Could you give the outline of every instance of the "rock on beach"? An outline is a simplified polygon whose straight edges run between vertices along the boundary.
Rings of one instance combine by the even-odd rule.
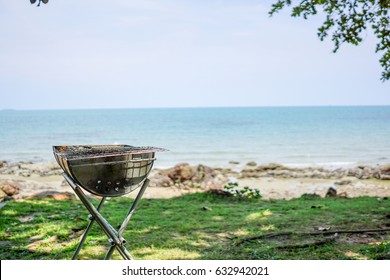
[[[15,195],[17,195],[20,191],[20,187],[15,184],[10,183],[6,182],[0,182],[0,201],[2,201],[6,198],[11,198]]]
[[[61,175],[63,171],[56,162],[44,163],[21,162],[16,163],[8,164],[1,166],[0,164],[0,174],[8,175],[12,175],[25,177],[29,177],[33,175],[37,175],[43,177],[55,175]]]
[[[379,194],[383,196],[389,196],[390,184],[379,182],[390,179],[390,165],[382,166],[358,166],[350,168],[327,169],[319,167],[294,168],[275,163],[246,166],[241,170],[226,168],[213,168],[203,164],[193,165],[186,163],[179,163],[173,167],[165,169],[153,169],[149,175],[150,187],[157,196],[166,197],[166,193],[176,192],[181,193],[218,189],[222,190],[225,185],[230,182],[238,182],[243,187],[248,186],[257,188],[267,197],[289,198],[294,197],[301,191],[310,192],[318,192],[325,195],[322,191],[330,187],[336,188],[341,193],[347,190],[356,194],[367,195]],[[67,183],[63,184],[62,170],[56,162],[48,163],[35,163],[23,162],[11,163],[0,160],[0,200],[29,196],[43,192],[65,192],[70,190]],[[162,188],[173,188],[168,191]],[[374,179],[365,183],[369,179]]]
[[[364,180],[369,179],[390,180],[390,165],[382,167],[359,166],[354,168],[346,169],[339,168],[334,170],[322,168],[322,167],[293,168],[274,163],[272,163],[265,165],[260,165],[253,169],[243,169],[240,174],[240,178],[258,178],[263,177],[286,178],[302,178],[325,179],[341,179],[345,177],[353,177]]]
[[[181,163],[176,165],[172,168],[166,169],[160,169],[152,173],[150,177],[151,182],[150,185],[155,187],[159,186],[168,187],[191,188],[201,188],[205,189],[216,188],[220,188],[229,181],[223,176],[222,172],[211,168],[205,165],[200,164],[196,166],[191,166],[187,163]]]

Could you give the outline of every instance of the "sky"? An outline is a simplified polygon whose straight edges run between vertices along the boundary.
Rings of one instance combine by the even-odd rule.
[[[379,62],[380,55],[375,53],[375,37],[368,32],[361,46],[342,45],[337,54],[332,53],[333,46],[330,40],[322,42],[317,38],[317,29],[323,21],[323,14],[308,20],[290,17],[288,10],[271,17],[267,14],[273,1],[249,0],[76,0],[49,0],[48,4],[37,7],[26,0],[0,0],[0,109],[16,109],[20,110],[51,109],[180,107],[271,106],[390,105],[390,82],[380,82],[381,69]]]

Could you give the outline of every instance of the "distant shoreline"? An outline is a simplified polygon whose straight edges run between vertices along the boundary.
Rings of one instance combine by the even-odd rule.
[[[257,166],[262,166],[272,164],[283,166],[290,169],[322,169],[331,171],[334,170],[347,170],[359,167],[360,166],[374,168],[379,168],[385,166],[390,165],[390,161],[381,163],[372,164],[368,163],[346,162],[315,163],[314,164],[306,163],[278,163],[274,162],[264,163],[258,163],[255,161],[249,161],[241,162],[235,161],[227,162],[223,164],[212,164],[205,162],[192,162],[178,161],[169,163],[161,164],[157,159],[153,167],[155,169],[168,169],[173,167],[178,164],[187,163],[193,166],[200,165],[205,165],[215,169],[230,169],[236,171],[241,171],[249,168],[253,168]],[[54,158],[51,160],[19,160],[9,161],[0,159],[0,167],[2,162],[6,163],[10,166],[21,165],[37,165],[48,166],[53,164],[57,164]]]

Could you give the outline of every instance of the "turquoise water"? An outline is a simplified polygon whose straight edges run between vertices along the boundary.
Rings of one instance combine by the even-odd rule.
[[[87,144],[128,144],[138,146],[150,145],[166,148],[171,151],[158,154],[157,166],[163,167],[171,166],[179,162],[188,162],[192,164],[202,163],[212,166],[227,166],[230,160],[238,161],[242,164],[253,160],[259,163],[277,162],[294,166],[310,165],[341,166],[360,164],[390,164],[390,106],[365,107],[272,107],[224,108],[145,109],[79,110],[16,111],[8,110],[0,111],[0,159],[11,161],[53,161],[51,146],[56,145]]]

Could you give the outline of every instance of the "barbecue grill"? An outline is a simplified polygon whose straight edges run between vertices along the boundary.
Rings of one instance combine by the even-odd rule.
[[[76,259],[95,220],[109,238],[110,247],[104,259],[110,259],[116,248],[124,259],[133,259],[131,255],[125,247],[126,241],[122,235],[142,196],[149,183],[147,177],[151,170],[155,159],[155,152],[164,151],[164,149],[153,147],[137,147],[126,145],[95,145],[85,146],[53,146],[54,155],[58,163],[64,171],[63,176],[75,192],[90,213],[89,217],[90,221],[82,236],[72,259]],[[99,212],[107,197],[116,197],[125,195],[141,187],[130,209],[118,231],[115,230]],[[97,208],[91,203],[85,194],[82,189],[97,196],[102,197]]]

